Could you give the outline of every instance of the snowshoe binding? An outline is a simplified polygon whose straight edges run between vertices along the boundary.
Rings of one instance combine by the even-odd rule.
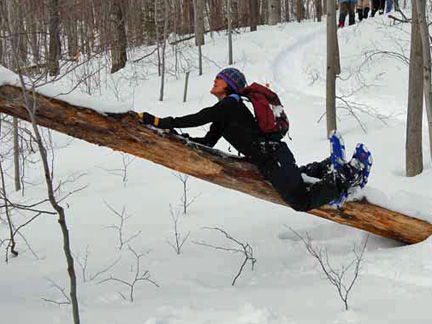
[[[343,191],[339,197],[329,203],[333,207],[339,209],[345,202],[350,194],[354,193],[354,188],[358,187],[363,188],[367,184],[371,169],[373,161],[372,156],[370,152],[364,144],[358,143],[354,151],[353,155],[350,161],[346,164],[340,167],[336,176],[347,186],[347,189]]]

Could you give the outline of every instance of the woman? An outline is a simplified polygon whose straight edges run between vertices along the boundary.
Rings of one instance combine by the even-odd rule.
[[[166,129],[196,127],[211,123],[210,129],[203,138],[188,138],[193,141],[208,146],[213,147],[221,137],[225,138],[233,147],[257,166],[267,180],[271,182],[282,198],[294,209],[298,211],[305,211],[317,208],[338,198],[352,186],[359,185],[361,181],[362,169],[353,167],[350,163],[343,163],[337,172],[330,172],[330,159],[310,164],[299,168],[296,164],[294,157],[287,144],[279,139],[268,139],[260,131],[257,123],[251,112],[243,103],[238,93],[246,86],[245,75],[235,68],[227,68],[217,74],[210,92],[218,99],[217,103],[196,113],[180,117],[173,117],[159,118],[147,113],[140,114],[144,124]],[[301,172],[321,180],[312,184],[304,182]]]

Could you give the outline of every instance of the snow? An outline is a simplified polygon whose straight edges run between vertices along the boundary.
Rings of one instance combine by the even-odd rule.
[[[348,311],[314,259],[294,231],[305,237],[308,232],[315,246],[328,250],[329,261],[336,268],[346,266],[354,259],[353,248],[362,246],[368,233],[341,225],[192,178],[187,179],[188,196],[193,202],[183,215],[180,201],[184,187],[172,171],[155,164],[53,132],[56,145],[54,174],[56,183],[62,182],[62,194],[79,190],[60,203],[65,207],[78,276],[78,293],[82,323],[168,324],[239,323],[243,324],[334,323],[430,323],[432,295],[432,239],[408,246],[370,234],[358,280],[350,294]],[[338,31],[341,55],[342,73],[337,82],[339,95],[356,104],[365,111],[356,113],[362,125],[343,107],[339,108],[338,126],[344,137],[348,152],[359,142],[366,143],[375,158],[369,183],[356,197],[365,196],[370,202],[431,222],[431,160],[429,155],[426,122],[424,129],[424,172],[417,177],[405,178],[405,142],[408,66],[400,60],[376,54],[364,64],[368,53],[382,50],[409,53],[409,26],[393,25],[387,17],[379,16]],[[329,154],[325,121],[321,118],[325,110],[325,21],[317,22],[292,23],[275,26],[261,26],[257,32],[234,34],[235,66],[244,71],[249,82],[268,82],[280,95],[291,122],[289,145],[300,164],[323,159]],[[178,78],[168,75],[164,102],[159,102],[159,81],[155,68],[148,60],[132,64],[114,75],[100,73],[101,91],[84,84],[70,93],[81,70],[74,71],[71,77],[36,89],[42,93],[102,112],[148,111],[162,117],[183,115],[214,104],[215,100],[209,93],[213,78],[226,65],[228,53],[225,34],[215,34],[204,47],[204,72],[201,77],[193,69],[190,78],[188,101],[183,103],[184,73]],[[69,289],[60,231],[55,216],[41,216],[22,231],[32,250],[18,237],[17,247],[20,255],[0,265],[0,310],[3,323],[72,323],[71,307],[46,301],[65,301],[60,289]],[[30,201],[45,197],[45,187],[38,166],[30,166],[26,173],[30,180],[26,186],[24,198],[10,188],[8,192],[12,201]],[[242,254],[208,247],[203,244],[227,248],[239,247],[212,228],[221,228],[238,241],[250,244],[257,260],[253,270],[248,262],[234,286],[230,285],[244,259]],[[136,259],[128,246],[141,255],[140,266],[159,287],[148,281],[136,283],[132,303],[127,285],[105,279],[114,278],[132,282],[136,269]],[[179,233],[187,239],[178,256],[169,243],[175,242],[172,216],[179,214]],[[14,74],[0,67],[0,84],[18,84]],[[124,245],[120,248],[119,230],[120,219],[108,206],[121,214],[123,207],[127,216],[122,232]],[[195,136],[204,134],[207,127],[184,130]],[[0,223],[0,240],[8,237],[6,224]],[[30,216],[15,214],[16,225],[22,224]],[[228,152],[229,145],[221,140],[216,147]],[[197,50],[192,46],[186,54],[195,59]],[[141,51],[135,50],[130,53],[131,58],[140,57]],[[121,171],[127,165],[126,179]],[[85,271],[77,263],[84,264],[87,255]]]

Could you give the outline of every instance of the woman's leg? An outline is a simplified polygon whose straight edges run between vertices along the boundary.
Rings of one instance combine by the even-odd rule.
[[[301,175],[301,169],[297,167],[293,154],[285,143],[281,143],[279,150],[275,153],[264,163],[260,166],[260,170],[268,181],[270,181],[281,197],[285,201],[294,209],[298,211],[305,211],[319,207],[328,203],[334,199],[339,197],[342,192],[337,185],[333,174],[329,173],[319,182],[312,184],[305,183]]]

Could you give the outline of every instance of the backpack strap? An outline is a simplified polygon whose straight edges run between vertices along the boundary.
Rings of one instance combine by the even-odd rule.
[[[236,101],[240,102],[241,96],[238,94],[231,94],[227,97],[231,97],[235,99],[236,99]]]

